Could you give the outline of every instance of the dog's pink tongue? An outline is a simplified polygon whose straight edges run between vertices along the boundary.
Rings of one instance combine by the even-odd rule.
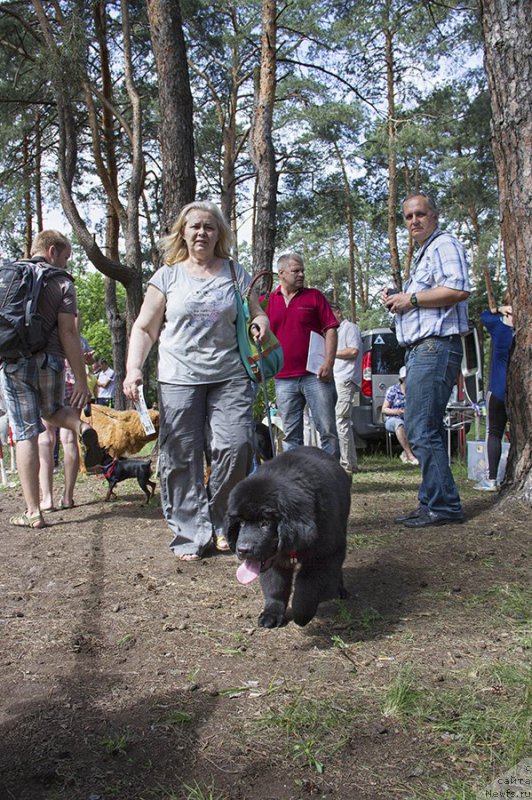
[[[261,565],[261,561],[247,560],[243,561],[237,569],[236,576],[239,582],[243,584],[248,584],[255,580],[260,575]]]

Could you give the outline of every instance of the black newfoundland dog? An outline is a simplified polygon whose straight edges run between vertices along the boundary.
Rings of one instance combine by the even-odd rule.
[[[225,534],[231,548],[243,562],[237,570],[238,581],[247,584],[259,576],[266,604],[258,620],[259,626],[271,628],[287,624],[286,611],[292,589],[293,575],[296,568],[291,616],[298,625],[305,626],[314,616],[321,601],[344,595],[342,569],[346,548],[346,529],[350,506],[351,481],[336,459],[318,448],[302,447],[286,452],[265,463],[232,490],[229,498]]]

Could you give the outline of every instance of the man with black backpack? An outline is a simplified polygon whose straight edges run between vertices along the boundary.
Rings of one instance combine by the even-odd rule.
[[[39,501],[39,459],[38,436],[44,429],[41,417],[54,426],[71,430],[78,434],[85,448],[85,463],[87,467],[96,466],[101,455],[96,432],[80,420],[80,410],[89,400],[84,359],[76,323],[77,305],[73,281],[66,268],[71,252],[70,241],[55,229],[38,233],[32,245],[30,260],[3,264],[0,268],[0,343],[1,377],[10,423],[16,443],[17,467],[26,504],[26,511],[10,518],[10,524],[37,529],[45,527]],[[76,378],[69,407],[64,407],[64,361],[66,357]]]

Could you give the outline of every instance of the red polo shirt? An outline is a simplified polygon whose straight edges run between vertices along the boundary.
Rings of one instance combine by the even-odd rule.
[[[319,290],[306,288],[301,289],[290,301],[287,306],[279,285],[271,294],[268,303],[266,312],[269,319],[271,329],[282,345],[284,356],[284,365],[282,370],[277,374],[277,378],[299,377],[308,373],[306,367],[311,330],[324,336],[325,331],[331,328],[338,328],[339,324],[334,315],[327,300]]]

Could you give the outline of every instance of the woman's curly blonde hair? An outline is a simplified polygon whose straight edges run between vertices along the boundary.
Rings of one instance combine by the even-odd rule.
[[[229,225],[223,216],[219,208],[214,203],[207,201],[193,201],[182,208],[172,227],[170,234],[162,239],[159,246],[166,264],[171,265],[185,261],[189,257],[188,246],[182,234],[189,212],[197,210],[209,213],[214,219],[218,228],[219,236],[215,246],[214,253],[217,257],[224,258],[231,257],[232,233]]]

